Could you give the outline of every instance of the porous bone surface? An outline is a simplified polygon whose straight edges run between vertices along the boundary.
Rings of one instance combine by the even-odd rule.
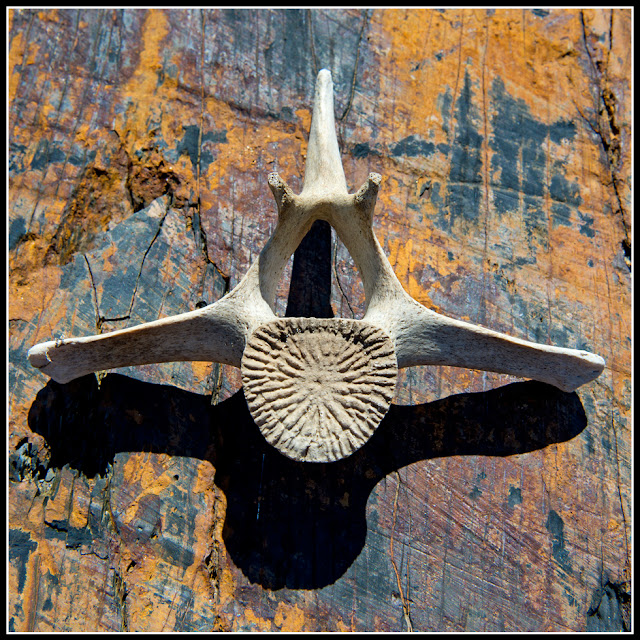
[[[243,355],[242,376],[246,397],[252,416],[267,441],[288,457],[301,461],[330,462],[346,457],[362,446],[370,437],[388,410],[394,393],[397,373],[397,362],[392,341],[384,331],[363,321],[342,319],[282,318],[263,325],[251,336]]]

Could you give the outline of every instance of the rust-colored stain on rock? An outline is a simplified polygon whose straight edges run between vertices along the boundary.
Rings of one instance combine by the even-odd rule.
[[[10,631],[620,631],[630,629],[631,487],[631,99],[631,12],[627,9],[148,10],[14,9],[9,11],[9,608]],[[174,363],[121,370],[57,385],[29,366],[25,352],[38,341],[91,334],[154,320],[212,303],[236,285],[269,236],[277,217],[265,177],[274,170],[300,192],[316,71],[328,67],[336,85],[336,120],[348,185],[360,185],[371,170],[383,175],[374,225],[377,235],[401,282],[413,297],[438,312],[529,340],[594,351],[608,361],[604,374],[572,395],[503,375],[443,367],[409,368],[400,373],[393,406],[370,442],[348,459],[321,466],[288,461],[264,443],[246,408],[238,370],[208,363]],[[359,275],[343,244],[334,237],[330,240],[327,303],[336,316],[362,317],[364,295]],[[278,287],[277,312],[286,314],[291,266]]]

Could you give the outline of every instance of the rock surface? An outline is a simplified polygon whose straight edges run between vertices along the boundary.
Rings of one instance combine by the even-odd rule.
[[[32,10],[9,10],[9,629],[44,631],[350,630],[359,631],[577,631],[629,629],[631,481],[631,180],[630,137],[631,15],[629,10]],[[277,218],[266,175],[275,170],[300,192],[316,71],[331,68],[335,85],[337,125],[347,180],[352,191],[373,170],[383,175],[373,227],[398,276],[412,297],[438,312],[525,339],[599,353],[607,362],[605,373],[573,394],[502,375],[442,367],[416,367],[400,371],[393,405],[369,442],[343,461],[316,465],[290,460],[266,443],[248,412],[238,369],[200,362],[153,365],[94,375],[60,386],[28,365],[26,351],[38,341],[110,331],[186,311],[218,299],[238,282],[269,236]],[[317,225],[279,284],[279,314],[362,317],[364,294],[354,263],[326,226]]]

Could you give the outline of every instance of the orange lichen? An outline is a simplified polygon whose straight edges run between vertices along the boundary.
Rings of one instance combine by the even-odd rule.
[[[24,56],[26,43],[23,33],[19,31],[12,37],[9,48],[8,67],[8,93],[10,101],[16,97],[16,91],[19,84],[21,75],[19,71],[15,70],[16,66],[20,64]],[[13,9],[8,14],[13,15]]]
[[[300,632],[305,630],[305,614],[304,609],[300,608],[297,604],[291,605],[281,601],[278,604],[273,621],[280,631],[287,632]]]
[[[147,123],[150,116],[159,116],[162,111],[162,100],[168,98],[161,87],[159,95],[157,90],[158,80],[158,73],[162,68],[162,61],[163,41],[169,30],[169,23],[164,11],[157,9],[147,11],[142,33],[142,44],[137,67],[132,77],[122,89],[124,95],[135,97],[127,112],[127,133],[135,139],[142,137],[147,133]]]
[[[273,630],[271,620],[260,617],[255,614],[251,608],[244,609],[244,617],[245,623],[253,626],[252,631],[269,632]]]
[[[194,375],[198,381],[204,381],[208,379],[212,373],[213,365],[212,363],[204,362],[192,362],[191,365]]]

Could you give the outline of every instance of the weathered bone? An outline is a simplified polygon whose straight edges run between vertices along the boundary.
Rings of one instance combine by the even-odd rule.
[[[335,130],[332,80],[329,70],[321,70],[318,75],[302,193],[296,195],[275,172],[267,178],[278,208],[278,221],[273,234],[240,283],[222,299],[202,309],[102,335],[42,343],[31,348],[29,362],[61,384],[91,372],[125,366],[187,360],[219,362],[241,367],[249,408],[266,439],[288,456],[299,460],[330,461],[349,455],[366,441],[389,408],[397,368],[419,365],[450,365],[509,374],[547,382],[569,392],[594,379],[603,371],[605,360],[590,352],[532,343],[435,313],[415,301],[404,291],[373,232],[372,219],[381,177],[373,172],[355,194],[348,193]],[[355,260],[364,284],[366,310],[363,320],[276,318],[274,308],[276,287],[287,261],[317,219],[329,221]]]
[[[393,343],[387,334],[370,323],[344,319],[285,318],[262,325],[251,337],[243,355],[242,372],[246,399],[252,415],[268,442],[295,459],[309,461],[337,460],[350,454],[366,442],[387,412],[395,391],[397,365]]]

